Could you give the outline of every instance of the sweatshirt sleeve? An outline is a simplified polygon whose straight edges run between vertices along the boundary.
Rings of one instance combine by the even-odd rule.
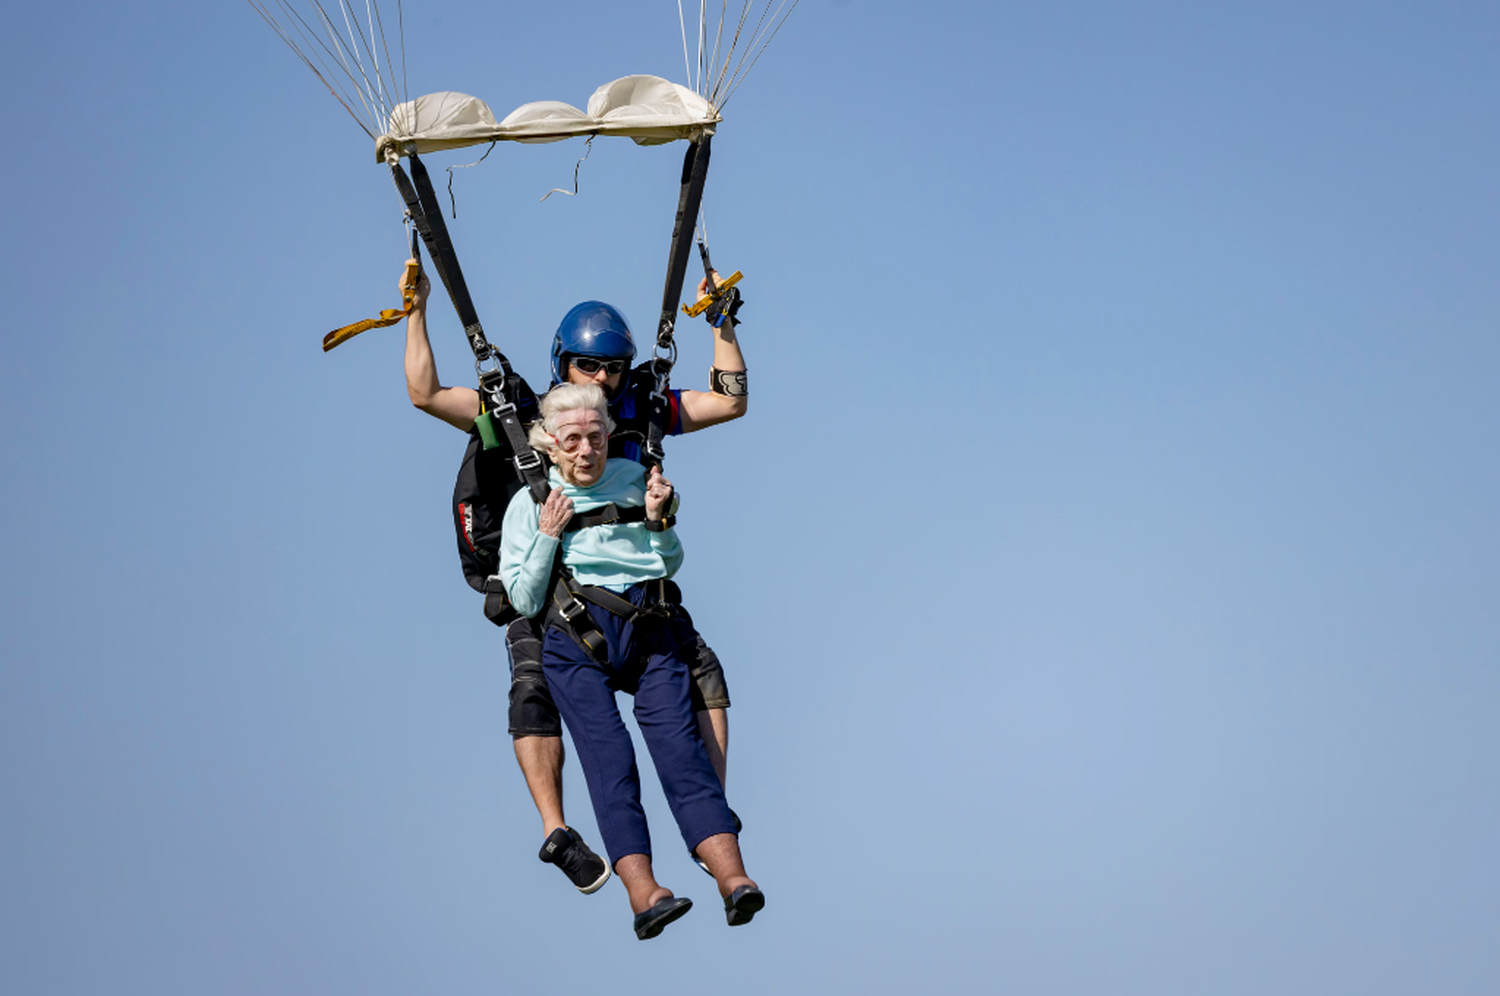
[[[500,548],[500,577],[512,604],[524,616],[533,616],[545,606],[551,570],[560,539],[543,534],[539,528],[540,507],[535,503],[528,490],[523,488],[511,500],[504,515]]]
[[[684,558],[684,551],[674,527],[659,533],[648,532],[652,548],[663,560],[666,571],[666,577],[673,577],[680,568]]]

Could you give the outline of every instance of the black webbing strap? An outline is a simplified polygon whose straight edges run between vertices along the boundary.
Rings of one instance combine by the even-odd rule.
[[[556,625],[566,633],[597,663],[607,663],[607,644],[602,632],[594,622],[585,605],[576,595],[568,583],[572,579],[570,573],[564,570],[558,575],[551,596],[551,605],[547,613],[548,624]],[[572,587],[581,587],[574,582]]]
[[[478,324],[477,316],[440,211],[434,216],[429,214],[416,189],[399,162],[392,162],[391,169],[393,180],[406,206],[408,214],[427,247],[433,266],[437,271],[461,321],[466,327]],[[411,157],[413,175],[427,179],[425,170],[416,156]],[[481,329],[481,342],[487,358],[491,351],[488,343],[483,341]],[[471,337],[471,346],[476,345]]]
[[[642,617],[662,617],[668,615],[671,606],[680,603],[680,593],[675,583],[665,578],[648,581],[648,597],[641,607],[605,588],[579,584],[569,571],[564,568],[557,573],[547,617],[548,624],[560,626],[595,662],[607,663],[607,644],[603,634],[587,610],[586,602],[598,606],[630,623]]]
[[[503,627],[514,619],[519,617],[519,613],[510,602],[499,576],[493,576],[486,580],[484,591],[485,598],[483,610],[485,615],[492,623]]]
[[[497,368],[509,376],[512,372],[507,359],[487,341],[463,275],[438,201],[425,166],[416,154],[409,155],[411,173],[423,214],[427,220],[438,250],[442,254],[446,275],[444,281],[477,362],[493,360]]]
[[[664,460],[663,436],[669,418],[667,393],[671,370],[676,358],[676,348],[673,339],[675,323],[692,244],[692,232],[698,216],[711,153],[711,135],[705,135],[689,145],[683,163],[679,201],[672,237],[661,315],[659,319],[655,351],[650,365],[657,382],[650,397],[651,413],[644,449],[649,459],[659,464]]]
[[[622,508],[611,502],[599,508],[581,513],[575,513],[564,528],[564,532],[572,532],[595,526],[644,522],[646,518],[646,510],[644,506],[633,506]]]
[[[517,470],[537,504],[544,502],[550,492],[546,470],[539,455],[530,445],[516,410],[515,400],[519,392],[519,380],[505,356],[487,341],[472,301],[437,199],[425,167],[415,152],[410,152],[411,178],[397,161],[390,164],[393,180],[407,208],[407,213],[426,245],[432,262],[454,306],[474,355],[481,399],[481,418],[487,414],[492,423],[497,423],[509,447]]]

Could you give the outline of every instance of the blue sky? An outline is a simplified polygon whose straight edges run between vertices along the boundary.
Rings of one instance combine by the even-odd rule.
[[[394,304],[404,250],[399,203],[366,138],[246,5],[169,2],[15,11],[0,79],[18,101],[3,178],[11,194],[0,535],[6,564],[0,661],[0,986],[16,993],[657,992],[664,983],[738,992],[1487,993],[1500,986],[1496,706],[1500,706],[1500,480],[1495,453],[1500,299],[1496,10],[1479,3],[915,4],[805,0],[725,112],[705,200],[716,263],[743,270],[751,415],[673,445],[668,470],[683,492],[684,590],[734,692],[729,793],[770,906],[748,930],[725,930],[708,880],[687,863],[655,786],[647,791],[661,879],[701,905],[651,945],[635,942],[619,886],[582,898],[534,857],[541,835],[505,737],[505,654],[457,569],[447,503],[464,438],[405,402],[399,328],[370,333],[323,356],[325,331]],[[659,301],[681,149],[597,141],[575,198],[539,196],[570,181],[581,143],[504,148],[456,177],[455,240],[489,336],[537,383],[556,321],[578,299],[604,298],[648,331]],[[633,72],[683,77],[675,4],[409,2],[405,16],[410,88],[477,93],[501,113],[532,99],[584,102],[597,84]],[[440,301],[431,324],[444,381],[473,377],[458,322]],[[676,383],[706,387],[707,329],[687,324]],[[569,818],[597,840],[581,777],[569,764]]]

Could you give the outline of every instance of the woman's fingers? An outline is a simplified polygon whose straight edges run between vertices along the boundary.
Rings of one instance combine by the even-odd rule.
[[[573,515],[573,502],[558,488],[553,488],[541,509],[539,516],[539,527],[542,532],[554,537],[560,536],[562,529]]]

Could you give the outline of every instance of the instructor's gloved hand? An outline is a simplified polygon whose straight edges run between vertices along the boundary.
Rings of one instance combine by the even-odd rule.
[[[715,328],[720,328],[727,321],[731,323],[731,329],[737,322],[737,313],[744,303],[740,294],[738,287],[730,287],[720,298],[705,311],[705,319]]]

